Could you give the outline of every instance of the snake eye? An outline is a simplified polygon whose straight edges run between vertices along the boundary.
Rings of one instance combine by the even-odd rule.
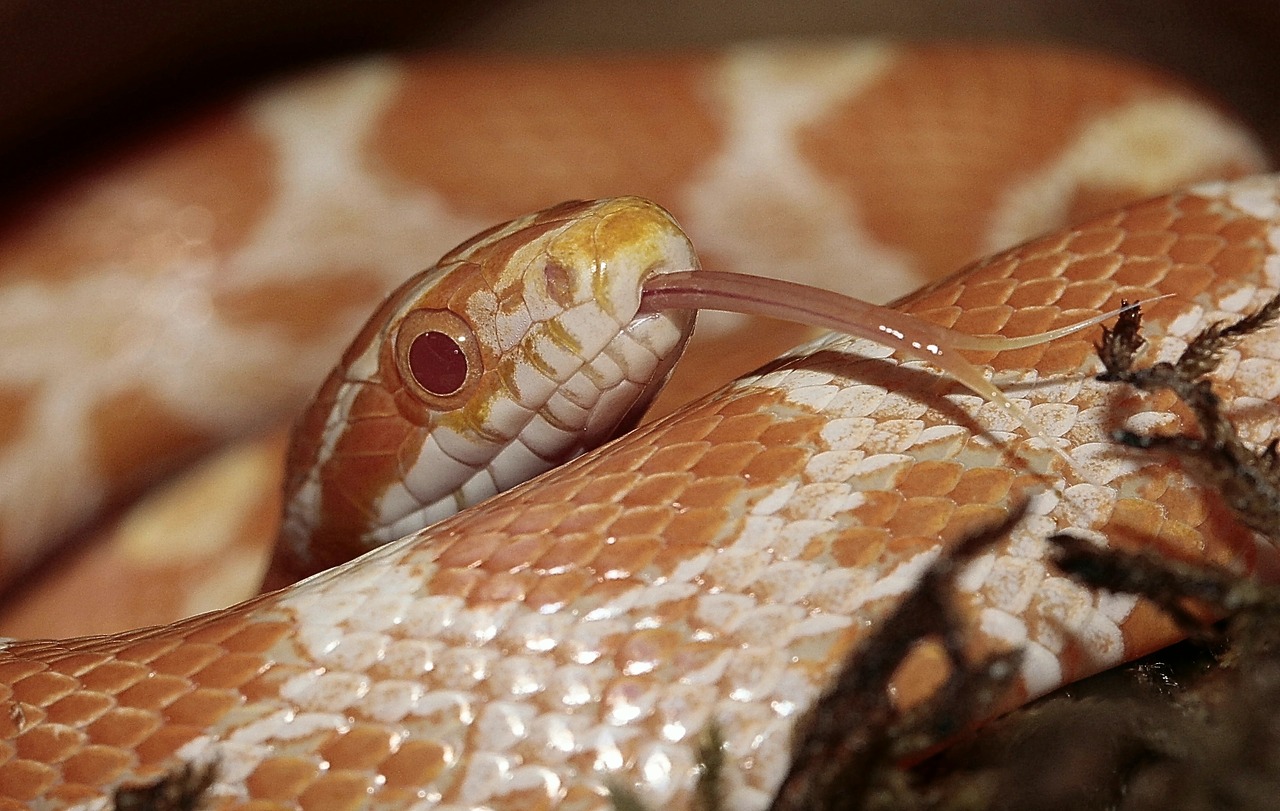
[[[466,400],[482,369],[482,358],[472,329],[461,317],[448,310],[416,310],[409,313],[399,325],[395,339],[395,361],[405,388],[432,407],[444,409],[457,407]]]

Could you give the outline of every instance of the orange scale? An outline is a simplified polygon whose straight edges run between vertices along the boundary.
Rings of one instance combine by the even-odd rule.
[[[673,517],[674,512],[670,506],[645,506],[632,508],[624,511],[606,528],[605,533],[607,537],[622,539],[635,536],[660,536]]]
[[[239,688],[263,672],[268,665],[259,655],[246,653],[224,652],[223,657],[190,676],[194,684],[204,688],[220,688],[232,690]]]
[[[1166,256],[1169,250],[1178,240],[1178,236],[1165,230],[1128,233],[1117,246],[1117,251],[1121,254],[1135,258],[1152,258]]]
[[[344,734],[335,738],[324,745],[319,751],[320,756],[328,761],[330,769],[377,769],[382,761],[392,753],[394,745],[392,733],[384,727],[378,725],[357,723]]]
[[[1235,245],[1243,245],[1261,240],[1266,241],[1269,229],[1267,222],[1249,217],[1237,217],[1225,222],[1216,231],[1225,239]]]
[[[544,532],[511,537],[494,548],[485,560],[481,561],[478,568],[494,573],[518,571],[528,569],[531,561],[536,561],[555,543],[555,539]]]
[[[997,334],[1002,332],[1009,319],[1014,313],[1014,308],[1004,305],[977,307],[964,311],[951,327],[956,330],[971,335]]]
[[[469,605],[482,604],[518,602],[523,600],[536,577],[533,573],[526,571],[516,573],[496,572],[478,580],[468,596]]]
[[[1109,300],[1118,286],[1110,279],[1093,279],[1089,280],[1074,281],[1069,285],[1057,303],[1065,310],[1075,309],[1088,310],[1098,310]]]
[[[619,673],[634,675],[647,673],[660,666],[672,661],[685,641],[684,636],[669,628],[647,628],[630,633],[613,656]]]
[[[694,479],[689,473],[684,472],[658,474],[642,479],[635,480],[634,486],[618,494],[617,500],[628,507],[670,505],[685,493]]]
[[[277,699],[283,683],[304,673],[308,673],[309,669],[293,664],[286,664],[273,662],[258,675],[242,685],[237,689],[243,697],[244,703],[249,704],[256,701]]]
[[[912,300],[912,305],[917,308],[930,311],[953,306],[963,293],[965,285],[945,285],[921,295],[913,295]]]
[[[518,511],[504,511],[504,530],[500,533],[491,533],[497,536],[509,536],[540,532],[545,532],[548,527],[557,526],[575,511],[574,504],[566,500],[557,500],[544,503],[531,504]]]
[[[961,306],[926,309],[917,307],[913,304],[903,308],[914,315],[932,323],[947,327],[951,327],[967,309]],[[970,285],[957,285],[961,290],[965,289]]]
[[[985,467],[965,470],[949,494],[950,498],[958,504],[993,504],[1003,500],[1007,495],[1016,475],[1013,470],[1001,467]]]
[[[993,302],[1005,303],[1018,285],[1017,280],[1006,278],[1000,278],[971,284],[963,285],[961,295],[955,300],[955,305],[963,310],[968,310],[989,305]]]
[[[163,715],[168,723],[203,727],[212,724],[242,703],[240,697],[233,691],[207,688],[199,688],[179,698],[165,708]]]
[[[1067,251],[1082,255],[1092,255],[1113,252],[1126,240],[1126,231],[1112,226],[1104,226],[1091,228],[1073,233],[1064,246]]]
[[[610,579],[603,577],[603,573],[597,570],[589,577],[586,585],[578,599],[589,599],[593,605],[604,605],[618,599],[624,594],[633,590],[637,583],[632,579]],[[612,636],[598,643],[598,647],[602,650],[614,650],[618,643]],[[561,646],[560,651],[568,652],[570,648],[567,644]]]
[[[1060,304],[1059,300],[1069,285],[1066,279],[1053,278],[1035,280],[1017,285],[1004,300],[1006,304],[1016,308],[1030,306],[1040,306],[1056,304]]]
[[[771,390],[748,390],[743,393],[732,396],[722,401],[708,402],[702,407],[725,417],[731,417],[741,414],[755,413],[768,406],[778,402],[781,396],[778,392]]]
[[[790,446],[802,443],[812,443],[826,423],[826,419],[816,414],[797,417],[792,417],[778,422],[763,433],[758,439],[759,443],[769,448],[781,446]]]
[[[911,467],[899,483],[899,493],[908,498],[923,496],[940,496],[950,493],[960,480],[964,472],[963,466],[955,462],[947,461],[928,460],[919,462]]]
[[[688,485],[672,499],[682,510],[691,510],[711,508],[723,508],[736,501],[741,495],[741,479],[736,476],[705,478],[695,478],[687,474],[681,474]]]
[[[1137,533],[1144,537],[1159,537],[1165,518],[1164,510],[1161,505],[1134,498],[1120,498],[1114,505],[1107,526],[1121,531],[1125,534]]]
[[[1174,245],[1168,250],[1168,257],[1175,262],[1190,264],[1202,264],[1211,262],[1226,247],[1227,241],[1218,235],[1202,233],[1191,233],[1179,237]]]
[[[145,664],[165,654],[169,653],[182,644],[182,639],[171,636],[161,636],[141,639],[137,641],[133,641],[117,650],[116,655],[117,659]]]
[[[54,725],[43,725],[32,728],[16,738],[16,744],[11,755],[24,759],[46,763],[57,763],[63,761],[84,744],[87,737],[84,731],[64,726]]]
[[[721,533],[732,528],[725,511],[721,509],[695,508],[685,508],[676,512],[667,526],[668,543],[673,558],[680,559],[683,555],[678,550],[685,548],[699,550],[711,546],[717,539]]]
[[[579,481],[568,480],[562,481],[555,480],[546,482],[538,488],[538,498],[549,502],[564,503],[581,499],[581,485]]]
[[[1070,262],[1070,267],[1063,272],[1069,274],[1076,279],[1111,279],[1124,261],[1124,257],[1116,253],[1078,258]]]
[[[48,659],[49,670],[71,676],[78,676],[95,669],[107,662],[111,661],[111,655],[104,652],[85,653],[76,652]],[[1,674],[4,666],[0,666]]]
[[[1089,364],[1096,359],[1096,353],[1091,344],[1079,342],[1055,342],[1043,346],[1037,367],[1042,377],[1063,374],[1072,374],[1084,369],[1093,369]]]
[[[1219,211],[1205,210],[1193,211],[1187,210],[1179,220],[1176,230],[1183,233],[1219,234],[1228,239],[1234,241],[1233,237],[1242,235],[1237,230],[1242,222],[1258,222],[1249,218],[1243,218],[1236,214],[1226,215]],[[1250,229],[1243,235],[1248,236],[1257,234],[1257,229]]]
[[[925,535],[933,536],[941,533],[949,521],[955,509],[955,503],[946,497],[920,497],[907,499],[886,527],[892,535],[898,536]]]
[[[1075,236],[1077,232],[1063,231],[1042,236],[1031,241],[1021,248],[1014,248],[1014,256],[1034,257],[1044,254],[1055,254],[1066,253],[1066,247]],[[1099,228],[1109,227],[1105,222],[1100,222],[1093,227]]]
[[[693,441],[662,447],[652,454],[640,469],[640,472],[649,475],[654,473],[691,470],[711,449],[710,444],[703,441]],[[663,437],[663,442],[667,441],[669,437]]]
[[[385,781],[384,786],[388,788],[414,788],[428,785],[441,775],[449,765],[452,759],[450,750],[441,743],[427,740],[408,740],[380,764],[379,770]]]
[[[1227,269],[1231,269],[1233,275],[1241,275],[1250,271],[1254,268],[1261,267],[1266,257],[1265,251],[1257,244],[1250,245],[1233,245],[1226,248],[1217,256],[1212,264],[1221,271]]]
[[[87,785],[79,783],[65,783],[61,785],[52,787],[43,797],[48,807],[91,807],[90,803],[101,800],[102,792],[100,787]],[[6,809],[11,806],[7,806],[1,806]]]
[[[137,683],[116,695],[121,706],[150,710],[161,709],[194,689],[195,685],[189,680],[182,677],[158,674]]]
[[[686,415],[691,418],[675,422],[658,423],[660,430],[655,433],[661,436],[662,448],[659,453],[670,448],[700,444],[720,423],[725,417],[718,413],[708,413],[703,416]],[[732,409],[734,402],[725,404],[726,408]]]
[[[1197,198],[1183,197],[1176,201],[1163,199],[1128,208],[1116,214],[1115,219],[1120,227],[1131,232],[1173,230],[1173,226],[1190,215],[1206,208],[1205,202]]]
[[[0,713],[0,736],[9,739],[16,738],[22,730],[46,722],[48,714],[44,708],[23,702],[9,702],[10,710],[6,713]]]
[[[136,758],[132,752],[116,747],[90,744],[65,761],[61,767],[64,781],[68,783],[77,783],[88,786],[100,786],[113,782],[136,763]]]
[[[940,535],[952,539],[964,538],[988,528],[1007,518],[1007,510],[995,504],[975,504],[957,505]]]
[[[490,531],[479,535],[469,535],[465,537],[452,539],[452,542],[443,547],[436,560],[436,564],[443,569],[465,569],[479,565],[489,558],[496,549],[507,542],[506,537],[499,533]]]
[[[205,733],[206,726],[187,726],[176,724],[167,724],[157,730],[150,736],[138,744],[133,750],[140,764],[147,765],[158,764],[172,759],[177,751]]]
[[[561,606],[577,599],[596,583],[595,577],[585,567],[553,574],[542,574],[536,579],[524,598],[525,603],[533,612]]]
[[[793,446],[773,446],[760,450],[758,445],[743,448],[736,454],[725,454],[718,460],[723,463],[721,467],[709,469],[705,473],[701,468],[695,471],[699,475],[716,475],[729,476],[736,475],[738,471],[752,486],[765,486],[793,477],[801,472],[811,455],[805,448]],[[735,471],[735,461],[739,465]]]
[[[19,758],[0,765],[0,793],[5,797],[20,801],[33,799],[45,793],[59,778],[60,772],[45,764]]]
[[[553,543],[539,557],[532,561],[532,567],[542,572],[568,569],[589,564],[595,557],[604,543],[604,535],[594,532],[578,532],[566,535],[555,534]]]
[[[581,504],[566,514],[561,515],[560,520],[553,524],[542,524],[537,531],[551,532],[556,535],[564,535],[582,532],[598,532],[614,520],[623,510],[622,506],[617,504]]]
[[[431,592],[443,596],[451,596],[467,599],[479,582],[489,575],[485,573],[465,568],[447,568],[436,571],[431,577],[427,585]]]
[[[710,432],[706,435],[706,440],[715,444],[733,442],[755,441],[760,435],[770,428],[775,419],[772,415],[754,412],[725,415],[725,419]]]
[[[863,492],[863,500],[861,504],[849,512],[864,526],[873,527],[883,527],[889,523],[903,502],[903,498],[900,493],[893,491],[871,491]]]
[[[127,749],[133,747],[156,731],[162,724],[162,717],[157,713],[129,707],[117,707],[105,713],[85,729],[93,743]]]
[[[588,478],[574,496],[574,502],[589,503],[614,502],[629,499],[637,487],[658,481],[661,477],[652,477],[645,479],[633,472],[619,472]]]
[[[1229,543],[1208,543],[1206,538],[1197,527],[1171,518],[1166,518],[1160,527],[1160,536],[1163,547],[1182,550],[1194,561],[1203,561],[1210,565],[1222,566],[1232,570],[1240,571],[1241,562],[1234,546]]]
[[[1215,281],[1215,273],[1209,268],[1202,265],[1174,265],[1167,270],[1163,280],[1165,289],[1176,292],[1181,296],[1190,298],[1200,295]]]
[[[168,675],[186,677],[201,670],[225,655],[225,650],[220,646],[208,644],[187,644],[152,661],[149,666],[156,672]]]
[[[881,558],[891,540],[889,531],[881,526],[876,527],[853,527],[842,530],[837,537],[833,539],[830,545],[830,554],[834,562],[841,567],[858,568],[870,565]]]
[[[937,535],[923,536],[909,535],[897,536],[890,534],[890,539],[884,548],[882,555],[882,560],[885,565],[891,567],[908,560],[939,545],[941,540]]]
[[[280,756],[269,758],[260,763],[246,779],[246,789],[252,798],[285,802],[291,802],[315,780],[319,773],[319,767],[312,759],[299,757]]]
[[[1152,499],[1159,500],[1165,509],[1168,520],[1174,521],[1194,527],[1201,527],[1210,517],[1209,501],[1202,496],[1187,492],[1182,481],[1178,481],[1174,490],[1169,493],[1170,498],[1164,498],[1164,491]]]
[[[631,578],[652,564],[664,550],[664,543],[656,535],[620,538],[603,546],[592,565],[599,576],[611,579]]]
[[[241,628],[223,640],[222,645],[230,651],[245,653],[262,653],[269,650],[295,630],[291,623],[276,621],[255,621],[243,624]]]
[[[1169,500],[1172,502],[1188,498],[1188,494],[1173,481],[1174,471],[1166,469],[1153,472],[1132,480],[1131,486],[1135,495],[1140,498],[1154,502],[1160,502],[1169,488],[1174,487],[1174,498]]]
[[[1166,276],[1173,265],[1167,257],[1131,257],[1125,259],[1123,263],[1116,271],[1113,277],[1115,283],[1124,286],[1147,288],[1156,288]]]
[[[1043,372],[1048,371],[1041,368],[1041,361],[1047,349],[1047,345],[1043,344],[1017,349],[1002,351],[989,361],[990,365],[997,371],[1010,371],[1019,372],[1033,368]],[[1012,396],[1023,396],[1023,391],[1012,392]]]
[[[247,622],[242,616],[234,615],[214,615],[197,622],[185,632],[185,644],[194,643],[220,645],[224,640],[240,631]],[[160,658],[163,654],[158,654],[156,658]]]
[[[46,671],[34,673],[13,684],[13,700],[42,707],[50,705],[62,698],[72,694],[80,689],[80,680],[61,674]]]

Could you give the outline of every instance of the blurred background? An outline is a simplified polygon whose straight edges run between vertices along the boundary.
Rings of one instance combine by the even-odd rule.
[[[1280,111],[1275,103],[1280,77],[1280,4],[1270,0],[1114,0],[959,0],[943,3],[915,0],[501,0],[478,3],[452,3],[435,0],[0,0],[0,189],[12,195],[29,179],[66,163],[70,156],[114,141],[177,108],[215,98],[276,73],[312,63],[371,51],[441,49],[525,52],[687,49],[757,38],[893,37],[911,39],[1032,40],[1106,51],[1143,59],[1199,83],[1255,125],[1275,152],[1280,143]]]

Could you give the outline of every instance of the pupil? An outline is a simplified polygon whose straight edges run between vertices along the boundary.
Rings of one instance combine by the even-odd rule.
[[[455,340],[445,333],[430,331],[418,335],[411,344],[408,355],[409,367],[415,380],[428,392],[438,395],[447,395],[458,391],[465,381],[468,369],[466,356]]]

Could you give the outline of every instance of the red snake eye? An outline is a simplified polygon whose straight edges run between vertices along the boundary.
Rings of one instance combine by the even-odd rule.
[[[394,358],[404,389],[418,400],[437,410],[452,409],[464,405],[481,373],[482,357],[474,334],[468,323],[452,311],[440,309],[423,309],[410,311],[395,329]]]
[[[411,375],[427,392],[443,396],[455,393],[465,383],[468,367],[468,360],[462,349],[453,338],[443,332],[429,331],[418,335],[410,344],[408,359]]]

